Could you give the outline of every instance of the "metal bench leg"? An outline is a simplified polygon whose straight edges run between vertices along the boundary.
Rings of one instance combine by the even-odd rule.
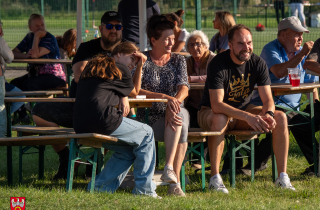
[[[23,150],[22,146],[19,146],[19,184],[23,183],[22,182],[22,160]]]
[[[98,148],[96,148],[94,152],[93,162],[92,167],[93,165],[92,170],[92,176],[90,189],[90,193],[93,193],[94,191],[95,179],[96,175],[97,159],[98,154],[99,150],[100,150],[101,153],[101,150]]]
[[[275,182],[276,178],[277,180],[278,174],[277,167],[276,158],[273,151],[272,135],[271,134],[267,134],[271,140],[271,149],[272,165],[272,174],[273,182]]]
[[[98,175],[101,171],[103,166],[103,157],[104,157],[102,153],[105,153],[101,151],[105,149],[103,148],[99,148],[101,149],[97,149],[97,173]]]
[[[181,167],[180,176],[180,180],[182,187],[183,192],[187,191],[186,190],[185,181],[185,161],[184,159]]]
[[[69,160],[68,163],[68,172],[67,179],[66,190],[67,192],[71,192],[72,191],[73,177],[74,173],[75,155],[77,146],[76,139],[71,139],[70,144]]]
[[[39,145],[39,179],[43,179],[44,175],[44,157],[45,145]]]
[[[232,188],[235,188],[235,176],[236,170],[235,172],[236,165],[235,156],[236,156],[235,152],[236,154],[235,147],[235,136],[231,136],[230,141],[230,156],[231,154],[230,161],[230,184]]]
[[[310,98],[309,103],[310,103],[310,107],[311,113],[310,111],[311,123],[312,140],[313,148],[313,152],[314,168],[314,173],[318,175],[316,176],[319,176],[318,171],[318,167],[317,160],[318,162],[317,151],[316,144],[317,142],[315,138],[315,130],[314,123],[315,125],[314,118],[314,108],[313,97],[313,93],[311,93],[309,94]]]
[[[204,142],[202,142],[200,143],[201,149],[201,166],[202,182],[202,190],[205,191],[205,181],[206,183],[205,176],[205,167],[204,158],[205,160],[204,153]]]
[[[255,139],[254,139],[252,140],[251,141],[251,181],[254,182],[255,170],[255,164],[254,166],[255,162],[254,164],[255,157],[254,153],[255,145]]]

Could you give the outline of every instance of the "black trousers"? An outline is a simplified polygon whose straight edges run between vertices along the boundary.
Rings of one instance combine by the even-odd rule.
[[[281,11],[282,19],[284,19],[284,1],[274,1],[274,6],[276,14],[277,23],[279,24],[279,10]]]
[[[296,141],[307,160],[310,165],[314,164],[313,156],[312,135],[310,122],[309,124],[297,125],[289,127]],[[260,168],[260,166],[265,164],[271,157],[271,138],[268,137],[260,141],[259,145],[255,148],[255,169]],[[302,123],[309,122],[309,117],[304,117],[303,115],[290,112],[287,116],[288,120],[288,124],[291,125]],[[319,131],[320,119],[320,103],[318,100],[314,105],[314,111],[315,121],[314,128],[315,126],[315,131]],[[310,104],[303,112],[310,113]],[[319,145],[317,142],[317,155],[319,150]],[[277,108],[277,110],[284,110]]]
[[[55,76],[51,74],[41,74],[37,76],[28,78],[28,74],[25,75],[14,79],[9,83],[17,87],[23,91],[32,91],[47,90],[52,88],[61,87],[65,86],[66,82],[62,79]]]

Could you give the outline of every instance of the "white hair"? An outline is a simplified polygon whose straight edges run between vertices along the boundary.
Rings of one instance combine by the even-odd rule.
[[[194,30],[194,31],[190,33],[187,39],[185,44],[186,46],[186,51],[189,52],[188,47],[189,42],[190,38],[195,37],[195,36],[200,37],[203,44],[209,49],[210,43],[209,45],[209,41],[207,35],[202,32],[203,31],[198,30]]]

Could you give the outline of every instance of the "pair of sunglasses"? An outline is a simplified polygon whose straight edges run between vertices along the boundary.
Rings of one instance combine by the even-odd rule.
[[[114,26],[116,30],[121,30],[123,26],[119,24],[114,25],[109,23],[107,24],[105,24],[107,30],[112,30],[113,28]]]

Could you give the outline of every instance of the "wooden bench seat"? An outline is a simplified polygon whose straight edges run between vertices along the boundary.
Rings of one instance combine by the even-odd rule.
[[[17,131],[19,137],[0,138],[0,146],[19,146],[20,151],[19,156],[19,182],[22,182],[22,154],[32,147],[40,145],[39,147],[35,147],[39,150],[39,178],[42,178],[44,174],[44,145],[63,144],[69,143],[70,147],[69,159],[68,168],[67,191],[72,191],[72,186],[74,169],[74,165],[77,160],[84,158],[88,160],[93,166],[92,173],[91,192],[93,192],[93,188],[95,180],[96,167],[99,173],[102,165],[102,161],[96,161],[101,159],[101,149],[103,143],[112,142],[117,142],[117,138],[110,136],[93,133],[76,134],[73,129],[68,128],[46,127],[24,126],[13,126],[12,129],[13,131]],[[94,152],[86,154],[79,149],[79,144],[82,145],[92,147],[94,148]],[[31,135],[36,135],[38,134],[41,136],[29,136]],[[21,136],[26,133],[28,136]],[[93,159],[90,159],[91,155],[93,155]],[[21,146],[28,146],[24,148]],[[8,165],[8,171],[9,169],[9,163]],[[12,167],[12,163],[10,167]]]

